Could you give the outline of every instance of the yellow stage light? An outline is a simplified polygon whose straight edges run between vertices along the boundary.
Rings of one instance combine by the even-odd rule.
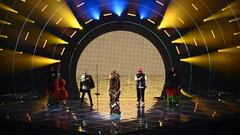
[[[34,23],[36,22],[31,19],[24,16],[20,14],[13,14],[15,15],[11,15],[11,18],[22,21],[26,22],[25,21],[30,23]]]
[[[239,46],[237,46],[235,47],[227,48],[223,49],[219,49],[218,52],[223,53],[240,53]]]
[[[33,66],[33,68],[38,68],[49,65],[56,63],[59,63],[60,61],[61,60],[57,60],[44,57],[40,56],[35,56],[37,55],[32,56],[30,55],[25,57],[35,57],[31,60],[33,61],[31,62]]]
[[[201,2],[193,0],[175,0],[170,2],[163,18],[161,23],[158,27],[158,29],[169,28],[179,28],[188,27],[192,25],[193,25],[193,23],[189,15],[193,15],[192,16],[194,20],[199,20],[199,18],[205,14],[199,14],[196,10],[202,9],[204,5],[201,4]]]
[[[39,11],[36,13],[39,18],[37,21],[44,23],[46,22],[46,20],[50,19],[49,21],[49,25],[61,27],[65,27],[74,28],[82,30],[83,28],[79,23],[78,21],[71,10],[68,5],[65,1],[48,0],[47,3],[40,3],[37,9],[35,10]],[[36,5],[34,1],[31,1],[26,4],[28,4],[31,6],[32,6]]]
[[[0,2],[0,9],[11,12],[15,13],[19,13],[17,11],[4,4]]]
[[[232,35],[237,36],[235,35],[240,35],[240,32],[236,32]]]
[[[63,40],[63,39],[60,38],[50,33],[46,32],[43,33],[43,38],[46,40],[44,41],[45,43],[47,38],[47,43],[50,44],[68,44],[68,42]]]
[[[214,52],[209,54],[205,54],[188,58],[182,59],[180,61],[188,63],[192,63],[194,65],[205,69],[209,69],[210,66],[211,68],[211,70],[229,76],[238,76],[240,75],[239,71],[240,67],[240,63],[239,59],[240,55],[240,51],[238,48],[234,47],[232,48],[230,48],[218,50],[218,52]],[[211,66],[209,65],[210,63],[211,65]]]
[[[4,66],[1,66],[0,69],[2,71],[4,71],[0,73],[5,73],[7,74],[12,73],[13,61],[13,60],[15,61],[14,64],[15,73],[29,71],[33,69],[39,68],[56,63],[60,62],[61,61],[57,60],[40,56],[29,54],[21,52],[17,52],[5,49],[0,53],[0,60],[3,62]]]
[[[172,43],[184,44],[197,46],[201,47],[216,48],[216,49],[221,48],[226,48],[226,46],[230,46],[230,48],[232,44],[231,43],[235,41],[238,41],[238,38],[235,36],[236,37],[232,36],[238,34],[233,32],[235,32],[237,28],[238,30],[238,26],[237,24],[233,25],[229,25],[229,23],[225,21],[218,25],[216,25],[216,23],[212,21],[211,22],[203,23],[200,27],[199,25],[199,29],[195,29],[186,34],[179,38],[172,41]],[[219,25],[222,28],[220,29],[219,30]]]
[[[240,9],[239,11],[240,6],[240,2],[238,1],[236,1],[232,3],[216,13],[207,18],[203,20],[204,22],[209,21],[216,19],[219,19],[227,17],[236,16],[240,15]]]
[[[11,23],[0,19],[0,24],[12,25],[11,24]]]
[[[205,4],[209,6],[207,7],[213,10],[214,11],[218,9],[216,9],[218,6],[222,6],[226,4],[224,1],[214,0],[209,1],[205,1],[206,3],[200,2],[202,1],[190,0],[174,0],[169,3],[169,4],[162,21],[160,25],[159,24],[158,29],[169,28],[182,28],[191,27],[195,25],[195,23],[199,23],[202,22],[203,18],[205,18],[209,16],[209,13],[207,9],[206,8]],[[216,4],[214,3],[218,3],[218,5],[216,8]]]
[[[8,36],[4,35],[0,35],[0,38],[8,38]]]
[[[240,17],[239,17],[229,20],[229,23],[233,22],[238,21],[240,20]]]

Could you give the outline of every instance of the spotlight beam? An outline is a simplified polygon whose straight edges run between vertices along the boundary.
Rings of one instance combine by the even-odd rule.
[[[15,10],[4,4],[0,2],[0,9],[11,12],[16,13],[17,13],[19,12]]]

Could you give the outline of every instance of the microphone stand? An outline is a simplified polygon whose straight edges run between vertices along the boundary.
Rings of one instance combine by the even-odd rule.
[[[98,92],[98,65],[96,65],[96,74],[97,86],[97,92],[94,94],[98,96],[101,94]]]

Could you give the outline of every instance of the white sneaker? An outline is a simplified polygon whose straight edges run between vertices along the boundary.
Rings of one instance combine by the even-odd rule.
[[[145,104],[143,101],[142,103],[143,107]]]

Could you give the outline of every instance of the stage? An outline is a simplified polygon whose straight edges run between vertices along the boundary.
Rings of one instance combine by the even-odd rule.
[[[47,134],[102,134],[106,135],[111,134],[142,134],[177,133],[179,129],[186,134],[193,133],[192,131],[205,126],[205,130],[199,130],[194,132],[203,133],[217,133],[221,131],[225,128],[233,124],[226,121],[239,120],[240,104],[239,100],[222,99],[214,97],[210,97],[206,98],[194,96],[195,97],[187,97],[182,95],[179,105],[173,107],[167,106],[165,99],[161,99],[157,97],[153,98],[147,98],[144,105],[136,105],[136,98],[127,98],[121,97],[120,102],[121,112],[120,121],[111,119],[110,115],[109,100],[108,98],[103,98],[93,95],[94,103],[92,109],[89,105],[88,96],[82,105],[79,100],[68,100],[65,102],[61,102],[58,106],[46,107],[46,97],[42,97],[25,93],[26,94],[9,95],[5,95],[0,98],[1,102],[0,108],[1,128],[10,127],[17,130],[8,130],[9,134],[14,133],[30,133],[38,134],[42,133]],[[227,124],[221,130],[216,125],[219,123]],[[26,128],[30,126],[32,128]],[[208,131],[210,128],[212,131]],[[213,131],[213,126],[215,126]]]

